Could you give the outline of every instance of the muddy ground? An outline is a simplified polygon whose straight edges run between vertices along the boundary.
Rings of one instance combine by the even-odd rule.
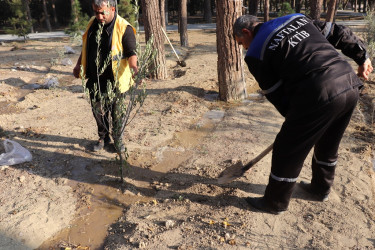
[[[262,213],[248,206],[244,198],[250,196],[261,196],[266,186],[270,169],[270,154],[263,159],[245,176],[227,185],[219,185],[216,178],[222,170],[238,160],[249,161],[273,142],[283,120],[270,103],[256,95],[257,86],[251,75],[245,70],[249,99],[240,102],[226,103],[218,101],[216,37],[214,31],[189,31],[189,48],[179,48],[177,33],[169,33],[170,38],[186,61],[187,67],[179,67],[170,48],[166,46],[169,75],[167,80],[147,81],[147,99],[139,114],[126,130],[125,139],[130,156],[125,188],[121,190],[115,154],[107,151],[92,153],[90,148],[97,138],[96,127],[89,105],[82,92],[81,81],[71,76],[73,65],[62,65],[69,59],[75,64],[81,49],[68,38],[33,41],[26,43],[3,43],[0,47],[1,62],[0,71],[0,135],[2,140],[9,139],[19,143],[30,151],[33,157],[32,161],[11,166],[0,166],[0,249],[130,249],[134,248],[157,249],[240,249],[269,248],[368,249],[375,248],[375,177],[373,167],[375,136],[374,113],[375,86],[372,81],[367,82],[354,116],[341,145],[336,179],[329,202],[314,202],[297,186],[287,212],[278,216]],[[311,153],[306,161],[298,181],[311,179]],[[50,77],[58,80],[56,88],[43,88]],[[78,53],[64,54],[65,46],[71,46]]]

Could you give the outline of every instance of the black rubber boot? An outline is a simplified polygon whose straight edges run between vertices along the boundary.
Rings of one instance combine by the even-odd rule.
[[[329,200],[329,194],[324,194],[320,193],[313,188],[311,184],[304,181],[301,181],[299,184],[299,185],[301,188],[312,196],[313,200],[324,202]]]
[[[249,198],[245,198],[245,199],[249,205],[250,204],[253,207],[263,212],[279,215],[285,212],[287,210],[276,210],[268,206],[267,206],[266,202],[263,197],[247,197]]]
[[[93,146],[93,151],[96,152],[101,151],[104,147],[105,144],[103,139],[99,139],[97,143]]]

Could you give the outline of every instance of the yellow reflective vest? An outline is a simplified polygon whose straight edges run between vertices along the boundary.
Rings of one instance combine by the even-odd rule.
[[[133,83],[133,79],[127,58],[122,58],[123,49],[122,44],[122,38],[125,32],[128,25],[130,25],[125,19],[117,15],[114,26],[112,34],[111,52],[112,60],[112,68],[114,79],[118,79],[120,92],[123,93],[127,91]],[[95,18],[95,16],[90,19],[85,32],[82,37],[82,49],[81,64],[83,67],[83,75],[87,74],[86,73],[87,61],[87,40],[88,32]],[[135,35],[137,31],[132,27]],[[118,67],[120,61],[119,69]]]

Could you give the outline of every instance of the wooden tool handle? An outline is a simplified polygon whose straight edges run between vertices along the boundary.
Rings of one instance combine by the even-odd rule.
[[[173,46],[168,37],[166,33],[163,28],[162,26],[161,29],[170,46],[172,49],[178,60],[179,61],[180,61],[179,57]]]
[[[273,143],[269,146],[256,157],[253,159],[242,168],[244,172],[248,170],[259,161],[273,149]]]

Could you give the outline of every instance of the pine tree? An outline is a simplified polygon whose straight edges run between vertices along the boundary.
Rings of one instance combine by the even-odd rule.
[[[83,14],[81,8],[79,0],[73,0],[71,10],[71,18],[69,27],[65,30],[66,33],[74,36],[75,35],[81,35],[80,31],[85,29],[89,20],[89,17],[85,14]]]
[[[23,36],[25,43],[28,38],[28,34],[30,33],[32,25],[33,24],[28,21],[27,13],[25,8],[21,0],[15,0],[11,2],[10,3],[10,7],[11,11],[13,14],[9,21],[12,27],[11,29],[6,29],[6,33],[17,35],[22,38]]]
[[[125,18],[128,22],[134,26],[135,25],[136,15],[134,11],[134,6],[132,2],[132,0],[120,0],[119,4],[118,5],[118,13],[121,17]]]

